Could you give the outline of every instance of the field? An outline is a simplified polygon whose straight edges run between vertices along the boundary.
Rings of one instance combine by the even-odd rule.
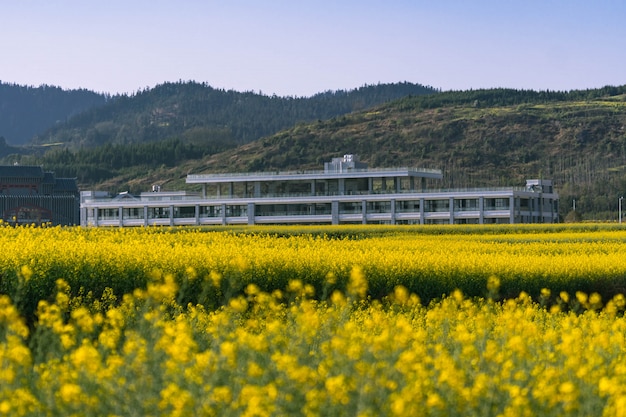
[[[616,225],[418,227],[365,226],[147,229],[0,228],[0,415],[78,415],[82,416],[177,415],[183,416],[348,415],[500,416],[626,415],[626,230]]]

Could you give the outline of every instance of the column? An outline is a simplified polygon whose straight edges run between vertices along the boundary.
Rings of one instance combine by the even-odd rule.
[[[367,224],[367,202],[366,200],[362,200],[361,205],[362,203],[362,224]]]
[[[249,225],[254,225],[255,223],[255,204],[251,202],[247,205],[248,226]]]
[[[455,198],[451,197],[449,199],[449,220],[450,224],[454,224],[454,199]]]
[[[121,207],[119,207],[118,210],[119,223],[119,227],[123,227],[123,208]]]
[[[331,202],[331,212],[332,224],[335,225],[339,224],[339,202],[335,200]]]

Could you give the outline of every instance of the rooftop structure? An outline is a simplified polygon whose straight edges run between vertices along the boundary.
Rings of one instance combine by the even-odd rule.
[[[189,175],[185,182],[201,186],[201,193],[163,192],[142,193],[139,197],[124,195],[103,199],[84,193],[81,205],[81,225],[106,226],[241,224],[340,224],[348,223],[426,224],[433,223],[552,223],[558,221],[558,195],[553,192],[551,180],[537,179],[528,180],[525,187],[435,191],[429,190],[427,184],[443,179],[441,171],[421,168],[398,168],[370,169],[354,155],[345,155],[325,164],[323,171],[310,171]]]

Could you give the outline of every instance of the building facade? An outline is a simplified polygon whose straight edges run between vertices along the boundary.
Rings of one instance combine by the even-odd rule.
[[[80,221],[79,211],[80,203],[78,187],[74,178],[56,178],[54,173],[45,171],[39,166],[18,166],[0,166],[0,217],[3,222],[15,225],[27,224],[78,225]]]
[[[174,192],[150,192],[135,196],[121,194],[113,198],[92,192],[81,193],[81,225],[88,226],[216,225],[245,224],[427,224],[558,223],[558,194],[554,192],[551,180],[535,179],[526,181],[526,187],[434,191],[429,189],[428,184],[443,179],[440,170],[410,168],[370,169],[351,154],[326,163],[323,171],[227,174],[187,175],[186,183],[200,185],[202,191],[198,193]]]

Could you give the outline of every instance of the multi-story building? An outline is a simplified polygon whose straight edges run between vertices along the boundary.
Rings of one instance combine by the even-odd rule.
[[[40,166],[16,166],[0,166],[0,218],[5,222],[13,225],[18,224],[29,224],[76,225],[80,223],[79,208],[79,193],[75,178],[56,178],[53,172],[45,172]]]
[[[525,187],[516,187],[437,191],[428,189],[427,184],[443,179],[441,171],[432,169],[400,168],[370,169],[351,154],[325,164],[324,171],[187,175],[186,184],[196,184],[202,191],[197,193],[152,191],[136,196],[122,194],[112,198],[90,192],[82,193],[81,212],[81,224],[87,226],[214,225],[243,224],[390,224],[531,223],[558,223],[558,194],[554,192],[551,180],[537,179],[527,180]]]

